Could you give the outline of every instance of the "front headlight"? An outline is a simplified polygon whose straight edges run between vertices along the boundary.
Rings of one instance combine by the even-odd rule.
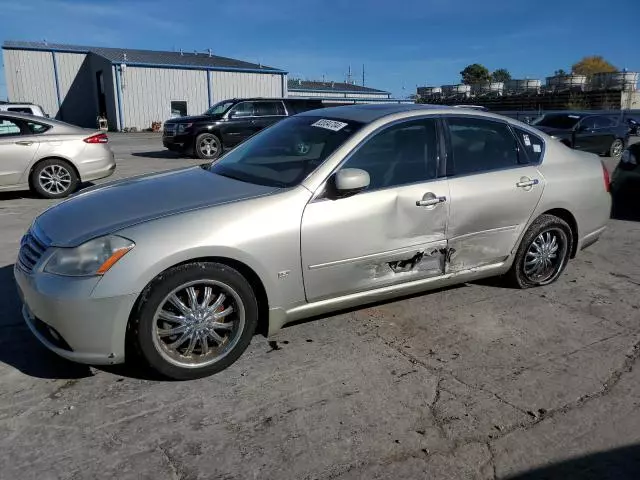
[[[117,236],[106,236],[94,239],[74,248],[59,248],[50,258],[45,266],[44,270],[49,273],[68,276],[82,276],[103,275],[119,260],[135,246],[134,242],[125,238]]]
[[[177,131],[180,133],[184,132],[194,124],[192,123],[181,123],[183,124],[178,124]]]

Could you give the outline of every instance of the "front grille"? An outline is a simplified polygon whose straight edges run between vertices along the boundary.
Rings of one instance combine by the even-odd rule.
[[[165,136],[174,136],[176,132],[176,125],[174,124],[165,124],[163,134]]]
[[[48,247],[48,243],[38,236],[32,228],[22,237],[18,258],[18,263],[21,268],[28,273],[32,271],[34,267],[40,259]]]

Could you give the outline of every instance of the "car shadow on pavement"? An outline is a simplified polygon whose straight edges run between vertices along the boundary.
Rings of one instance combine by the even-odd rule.
[[[617,193],[612,195],[612,206],[611,219],[620,220],[640,222],[640,191],[632,191],[629,189],[625,189]]]
[[[28,190],[22,191],[0,192],[0,201],[10,200],[31,199],[38,199],[39,197]]]
[[[570,480],[599,480],[603,479],[632,480],[640,478],[640,445],[634,445],[625,447],[604,451],[554,464],[513,476],[505,477],[509,480],[551,480],[555,479]]]
[[[132,152],[131,155],[137,157],[147,158],[166,159],[179,159],[185,156],[169,150],[163,150],[161,151],[137,152]]]
[[[89,366],[73,363],[58,356],[48,350],[38,342],[23,321],[21,311],[21,303],[16,289],[12,265],[0,267],[0,290],[2,294],[0,298],[0,362],[9,365],[27,375],[32,377],[50,379],[77,379],[92,376]]]

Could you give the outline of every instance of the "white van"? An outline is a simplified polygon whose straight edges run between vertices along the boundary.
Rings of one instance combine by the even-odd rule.
[[[25,113],[37,116],[44,117],[50,117],[43,110],[39,105],[18,103],[0,103],[0,112],[4,111],[16,113]]]

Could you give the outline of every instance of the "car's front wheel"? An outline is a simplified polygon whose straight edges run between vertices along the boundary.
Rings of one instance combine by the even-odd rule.
[[[510,284],[518,288],[527,288],[546,285],[556,281],[566,266],[572,250],[574,240],[571,229],[565,221],[555,216],[545,214],[536,219],[526,232],[516,253],[512,267],[506,276]]]
[[[235,362],[248,346],[256,328],[258,311],[256,297],[249,283],[238,271],[224,264],[205,262],[198,262],[175,267],[163,273],[144,290],[137,314],[132,325],[132,338],[142,356],[152,368],[168,378],[183,380],[203,377],[219,372]]]
[[[195,155],[200,159],[213,160],[217,159],[222,154],[222,145],[219,138],[215,134],[209,133],[204,133],[197,136],[195,143],[194,150]]]

